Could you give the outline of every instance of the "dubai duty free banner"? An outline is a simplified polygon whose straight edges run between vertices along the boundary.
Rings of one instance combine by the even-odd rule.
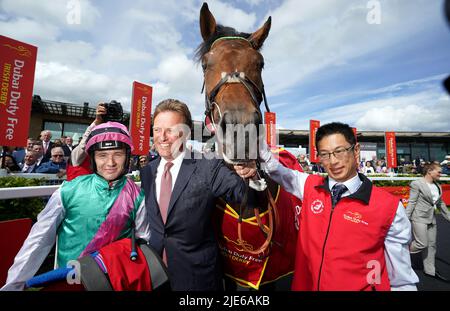
[[[37,52],[37,47],[0,35],[0,72],[1,76],[0,95],[0,145],[7,146],[26,146],[29,128],[30,117]]]
[[[130,126],[130,132],[135,150],[133,151],[133,155],[147,155],[150,148],[150,131],[151,119],[152,97],[152,86],[135,81],[134,80],[133,84],[131,111]]]

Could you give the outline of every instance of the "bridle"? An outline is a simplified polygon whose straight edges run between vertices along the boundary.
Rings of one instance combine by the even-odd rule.
[[[221,76],[221,80],[216,84],[209,94],[205,91],[205,78],[204,80],[202,89],[201,93],[205,92],[205,113],[206,117],[211,119],[213,128],[217,127],[216,126],[212,112],[214,106],[220,107],[216,102],[216,97],[223,85],[233,83],[242,83],[250,95],[255,106],[260,113],[260,105],[261,101],[258,100],[258,96],[263,99],[265,106],[267,112],[270,112],[265,92],[264,85],[261,86],[261,88],[243,72],[236,71],[234,72],[222,72]],[[253,47],[250,41],[245,38],[241,37],[231,36],[228,36],[219,38],[212,43],[211,50],[218,41],[225,40],[243,40],[249,43]]]
[[[201,93],[205,92],[205,112],[206,118],[205,122],[209,130],[214,133],[216,130],[216,124],[212,111],[214,106],[218,108],[219,117],[222,118],[222,113],[219,106],[216,101],[216,97],[222,87],[226,84],[235,83],[239,83],[243,85],[250,95],[253,103],[260,114],[260,106],[261,102],[260,97],[264,102],[266,111],[270,112],[263,84],[261,88],[243,72],[236,71],[234,72],[222,72],[221,79],[208,94],[205,90],[205,79],[204,79]],[[262,245],[255,249],[247,244],[242,235],[242,221],[243,209],[246,208],[249,188],[249,181],[245,179],[246,187],[244,197],[240,205],[240,209],[238,223],[238,239],[237,244],[245,251],[253,255],[262,257],[268,255],[267,251],[272,241],[274,231],[279,222],[276,204],[269,189],[265,189],[268,200],[268,206],[267,210],[269,219],[267,225],[262,223],[259,211],[257,207],[254,208],[254,214],[260,229],[266,238]],[[247,42],[253,47],[252,43],[246,39],[247,38],[232,36],[220,37],[212,43],[210,51],[216,42],[223,40],[243,40]]]

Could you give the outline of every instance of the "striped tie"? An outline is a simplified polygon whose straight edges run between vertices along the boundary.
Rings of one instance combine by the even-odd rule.
[[[342,194],[346,192],[348,190],[346,186],[343,184],[335,184],[332,189],[331,191],[332,197],[332,202],[333,208],[341,198]]]

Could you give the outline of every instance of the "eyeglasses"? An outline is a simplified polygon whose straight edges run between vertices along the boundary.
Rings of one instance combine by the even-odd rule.
[[[64,157],[64,155],[58,155],[60,154],[56,155],[52,155],[52,157]]]
[[[352,150],[355,146],[356,145],[353,145],[347,148],[342,147],[337,149],[334,151],[329,153],[327,152],[322,152],[318,153],[318,157],[323,161],[327,161],[331,159],[331,155],[334,155],[335,158],[339,160],[341,160],[345,157],[346,153]]]

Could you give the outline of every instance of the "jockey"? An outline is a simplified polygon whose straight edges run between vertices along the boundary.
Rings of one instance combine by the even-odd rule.
[[[70,261],[94,252],[116,240],[129,237],[133,220],[136,228],[136,237],[148,241],[150,236],[149,227],[145,212],[144,192],[131,180],[124,176],[128,170],[129,161],[133,147],[129,133],[124,125],[114,122],[106,122],[95,127],[89,135],[86,146],[86,152],[90,155],[91,163],[94,174],[85,175],[63,183],[61,187],[54,192],[46,206],[38,216],[38,220],[34,225],[8,272],[8,277],[6,283],[0,290],[23,290],[27,280],[34,276],[56,242],[57,243],[56,260],[58,267],[66,267]]]

